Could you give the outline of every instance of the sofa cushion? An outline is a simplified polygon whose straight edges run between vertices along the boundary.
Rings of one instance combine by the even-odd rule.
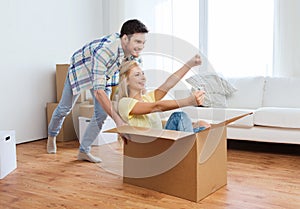
[[[223,77],[214,72],[206,71],[208,72],[202,72],[200,73],[192,76],[185,80],[195,89],[198,89],[206,91],[206,95],[203,106],[214,107],[225,107],[227,106],[226,101],[226,96],[228,96],[237,90],[236,89],[233,85],[232,85]]]
[[[300,108],[300,98],[299,94],[300,86],[300,78],[275,77],[267,77],[266,80],[264,95],[263,104],[264,107],[281,107],[296,108]]]
[[[258,77],[245,77],[229,78],[228,80],[237,90],[237,91],[227,97],[227,107],[232,108],[242,108],[255,109],[262,106],[262,101],[264,85],[265,81],[264,77],[260,76],[256,76]]]
[[[254,124],[257,125],[273,127],[290,128],[300,128],[300,107],[299,109],[295,108],[289,108],[265,107],[261,107],[263,108],[259,108],[255,111],[254,118]]]

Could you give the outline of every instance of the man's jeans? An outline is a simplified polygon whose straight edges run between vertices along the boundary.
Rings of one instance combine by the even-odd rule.
[[[73,95],[72,90],[68,76],[65,82],[63,91],[61,99],[57,107],[54,111],[50,122],[48,128],[48,136],[54,137],[58,135],[60,131],[65,118],[71,111],[80,95]],[[94,101],[94,113],[88,126],[83,136],[81,143],[80,148],[79,148],[81,152],[90,153],[91,145],[99,134],[102,127],[103,123],[107,116],[107,114],[102,107],[95,98],[93,88],[90,91]],[[111,91],[109,87],[105,91],[108,96]]]

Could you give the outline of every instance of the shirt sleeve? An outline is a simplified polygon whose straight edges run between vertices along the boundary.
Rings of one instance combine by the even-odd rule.
[[[122,98],[119,102],[118,107],[119,114],[124,121],[128,122],[130,118],[130,116],[129,114],[132,110],[138,101],[138,100],[132,98],[126,97]]]
[[[109,54],[107,48],[103,47],[103,48],[96,50],[93,51],[92,59],[93,59],[92,63],[92,68],[93,86],[94,90],[105,89],[106,85],[106,76],[107,66],[111,58],[111,54]]]

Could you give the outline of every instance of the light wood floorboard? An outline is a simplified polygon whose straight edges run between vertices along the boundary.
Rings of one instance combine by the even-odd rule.
[[[17,145],[17,158],[18,168],[0,181],[0,209],[15,209],[69,208],[87,209],[91,208],[112,209],[142,208],[146,209],[179,208],[185,209],[198,208],[211,208],[216,209],[220,208],[245,209],[261,208],[280,209],[295,209],[300,208],[300,155],[279,154],[230,149],[228,151],[228,184],[208,197],[197,203],[192,202],[165,194],[122,183],[122,177],[108,172],[99,165],[76,160],[78,145],[78,141],[58,142],[58,153],[53,155],[45,154],[46,139],[33,142]],[[116,161],[120,160],[107,152],[106,157]],[[97,151],[97,147],[93,147],[93,152]]]

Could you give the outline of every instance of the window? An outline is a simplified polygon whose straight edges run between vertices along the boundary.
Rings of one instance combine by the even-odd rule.
[[[235,77],[236,76],[258,76],[256,75],[268,76],[272,75],[273,61],[273,33],[274,11],[274,1],[272,0],[215,0],[208,0],[207,21],[207,27],[208,31],[207,36],[207,56],[210,62],[216,71],[221,73],[225,76]]]
[[[149,1],[125,0],[123,11],[125,19],[132,18],[137,18],[142,20],[149,28],[151,33],[158,33],[170,35],[188,42],[206,54],[209,61],[217,72],[229,77],[240,76],[251,76],[260,75],[267,76],[272,75],[273,67],[273,35],[274,13],[274,0],[202,0],[153,0]],[[144,66],[148,68],[163,69],[172,72],[182,64],[171,59],[173,54],[169,53],[169,57],[157,54],[155,55],[148,55],[144,57]],[[134,10],[132,6],[135,5]]]

